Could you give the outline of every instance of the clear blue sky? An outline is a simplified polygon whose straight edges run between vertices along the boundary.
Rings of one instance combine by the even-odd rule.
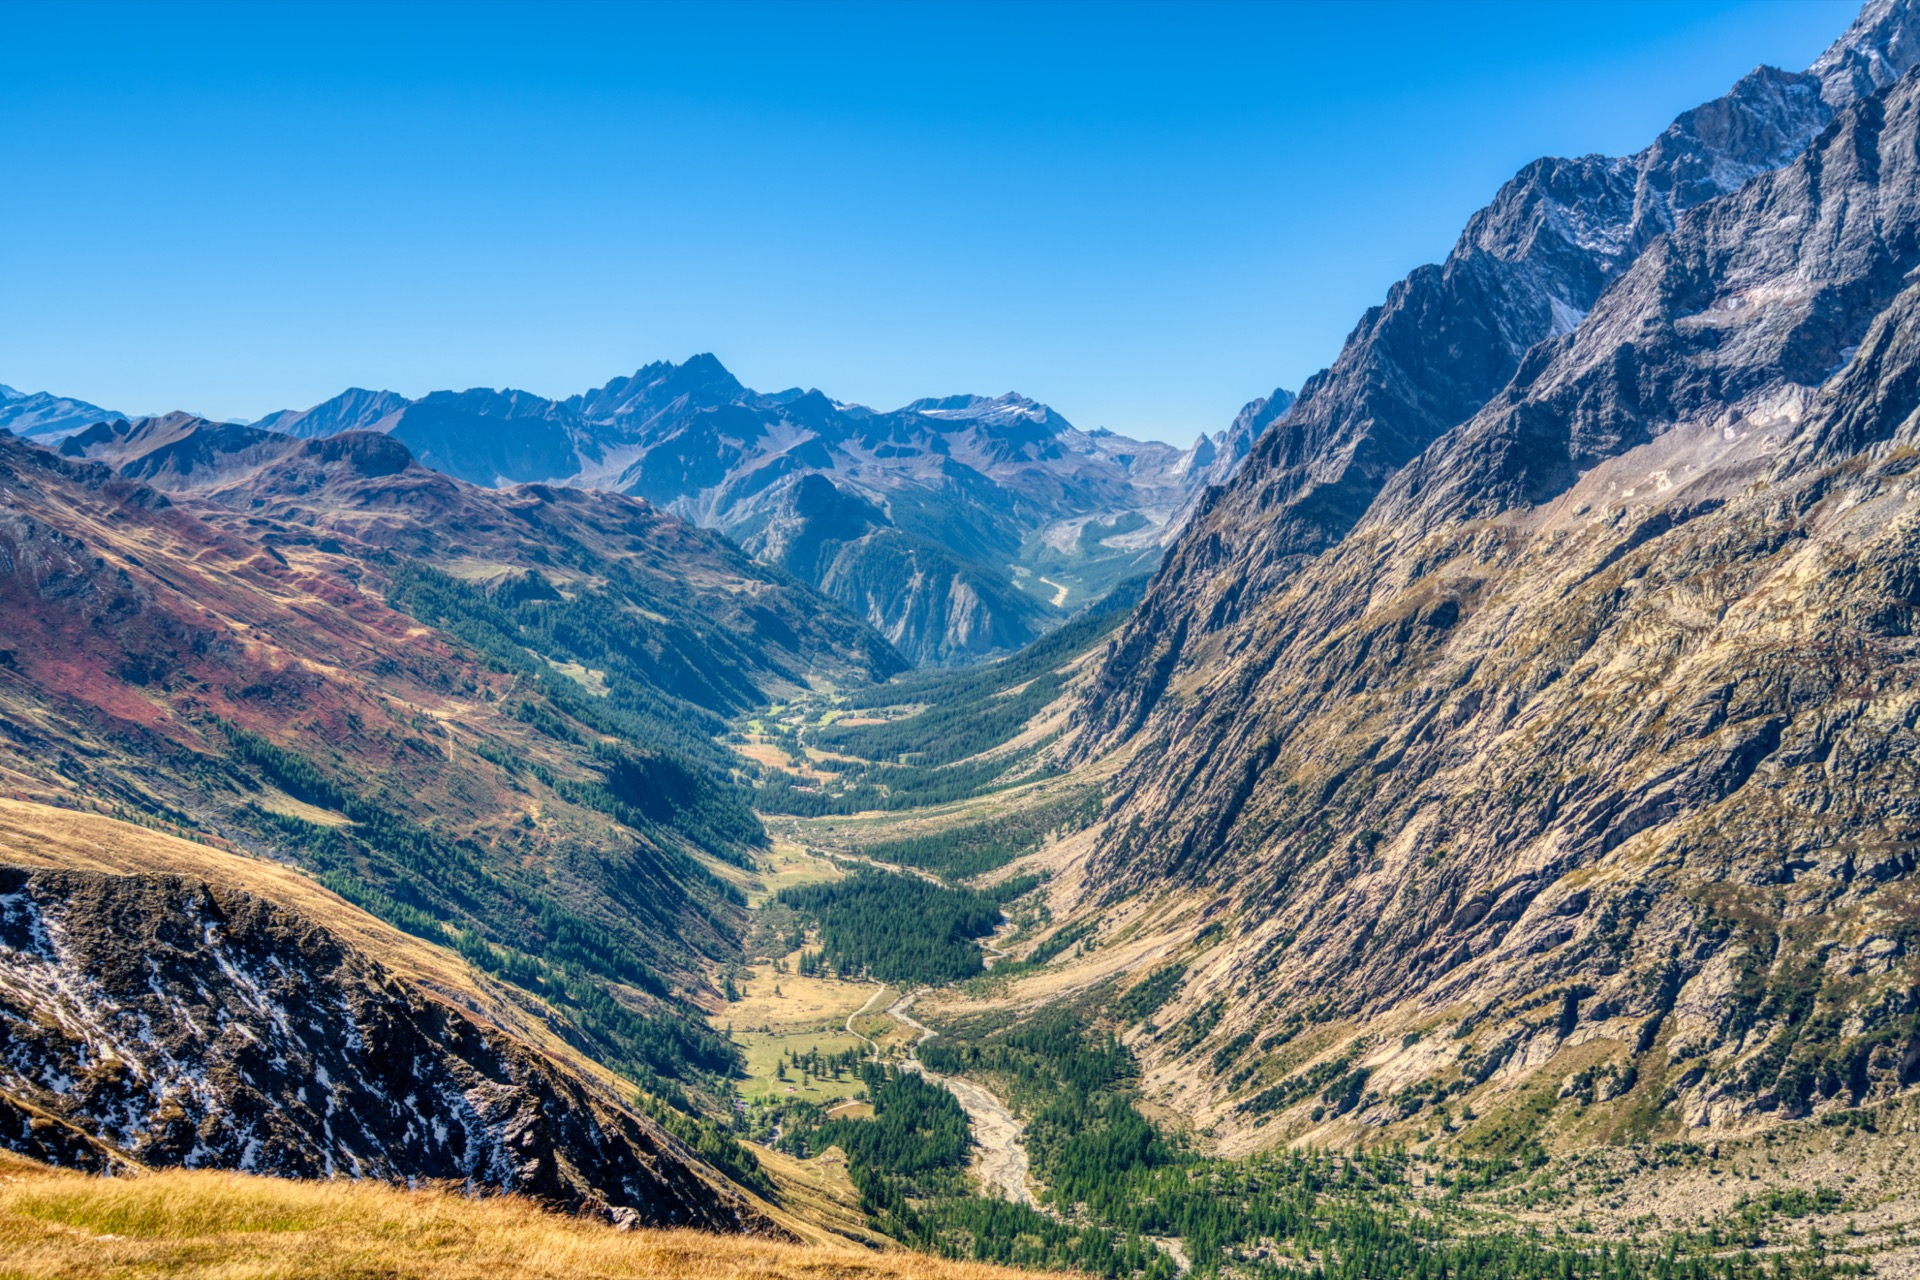
[[[488,384],[566,395],[653,361],[711,349],[751,386],[806,386],[885,408],[924,395],[1021,389],[1083,424],[1178,441],[1224,425],[1244,401],[1326,365],[1361,312],[1412,266],[1443,257],[1468,214],[1535,155],[1637,151],[1679,111],[1716,95],[1759,62],[1800,69],[1847,25],[1855,6],[1826,0],[1610,3],[1098,6],[147,6],[0,7],[0,381],[136,412],[171,409],[249,418],[359,385],[407,392]]]

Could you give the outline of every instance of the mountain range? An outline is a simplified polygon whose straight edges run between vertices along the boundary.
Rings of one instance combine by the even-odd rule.
[[[1017,395],[925,398],[894,412],[878,412],[799,388],[767,395],[745,388],[710,354],[678,364],[659,363],[562,401],[511,391],[436,392],[417,400],[356,388],[305,411],[281,411],[254,425],[304,439],[358,429],[392,434],[428,466],[476,484],[561,483],[638,495],[695,523],[723,531],[764,561],[784,567],[865,619],[917,663],[945,664],[1019,647],[1127,577],[1149,570],[1198,493],[1231,473],[1288,393],[1258,401],[1229,428],[1186,449],[1076,428],[1052,409]]]
[[[933,398],[881,413],[808,391],[751,392],[709,356],[655,365],[566,401],[490,389],[408,398],[364,390],[246,426],[178,414],[132,419],[6,392],[33,437],[0,436],[0,1141],[40,1161],[100,1171],[178,1166],[464,1184],[614,1221],[880,1244],[1115,1276],[1509,1276],[1517,1280],[1821,1280],[1913,1272],[1920,1049],[1920,14],[1909,0],[1875,0],[1806,72],[1760,68],[1629,156],[1536,160],[1470,219],[1449,257],[1398,282],[1295,398],[1278,390],[1187,451],[1082,429],[1022,396]],[[1066,613],[1124,578],[1105,609]]]
[[[793,572],[869,622],[916,663],[947,664],[1020,647],[1128,577],[1150,570],[1198,495],[1229,477],[1292,395],[1282,390],[1249,405],[1230,426],[1183,449],[1074,427],[1052,409],[1017,395],[928,398],[886,414],[796,389],[766,396],[744,387],[709,354],[676,365],[659,362],[587,393],[557,401],[515,391],[436,392],[412,401],[393,392],[352,389],[307,410],[273,412],[252,426],[306,440],[354,430],[392,434],[426,466],[485,487],[534,482],[606,489],[639,496],[701,526],[719,529],[765,561]],[[85,403],[6,391],[0,423],[24,436],[53,441],[117,415]]]
[[[0,427],[22,436],[55,438],[100,421],[126,416],[89,403],[44,392],[28,393],[0,384]]]

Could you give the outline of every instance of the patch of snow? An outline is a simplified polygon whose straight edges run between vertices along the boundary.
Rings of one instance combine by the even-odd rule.
[[[1549,337],[1559,337],[1572,332],[1586,316],[1587,311],[1575,308],[1558,297],[1549,295],[1549,302],[1552,320]]]

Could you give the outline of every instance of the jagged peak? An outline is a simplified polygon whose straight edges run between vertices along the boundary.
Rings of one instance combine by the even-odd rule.
[[[1887,87],[1920,62],[1920,19],[1911,0],[1868,0],[1852,24],[1807,70],[1820,81],[1822,97],[1836,112]]]
[[[304,410],[283,409],[254,420],[250,425],[261,429],[307,438],[339,431],[366,428],[383,418],[401,411],[413,402],[398,392],[354,386]]]
[[[738,400],[753,394],[711,353],[696,353],[677,365],[670,361],[657,361],[642,366],[631,375],[619,377],[559,403],[593,421],[606,421],[638,413],[644,416],[677,397],[695,395],[728,401]]]

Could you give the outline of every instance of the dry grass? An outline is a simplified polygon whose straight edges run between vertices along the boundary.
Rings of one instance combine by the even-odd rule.
[[[793,1245],[683,1231],[621,1231],[543,1210],[510,1196],[476,1199],[443,1190],[407,1191],[376,1183],[298,1182],[228,1173],[172,1171],[119,1179],[98,1179],[46,1168],[15,1157],[0,1157],[0,1280],[167,1276],[208,1280],[355,1280],[361,1278],[440,1280],[635,1278],[670,1280],[1003,1280],[1023,1274],[972,1263],[951,1263],[908,1253]]]
[[[838,1237],[811,1235],[805,1237],[809,1243],[844,1249],[848,1241],[874,1247],[893,1247],[892,1241],[872,1231],[866,1214],[860,1209],[860,1197],[849,1176],[845,1154],[837,1145],[805,1160],[755,1143],[752,1149],[766,1171],[780,1185],[782,1207],[789,1216]]]
[[[814,855],[803,846],[791,841],[776,839],[763,862],[758,890],[749,894],[749,906],[762,906],[782,889],[816,882],[838,880],[845,876],[846,870],[831,859]]]
[[[744,1050],[747,1079],[739,1084],[744,1097],[790,1097],[827,1104],[864,1091],[859,1076],[849,1073],[839,1080],[809,1080],[794,1070],[784,1082],[776,1076],[777,1065],[786,1054],[816,1050],[827,1055],[861,1047],[863,1042],[845,1029],[848,1018],[864,1009],[883,1009],[895,993],[870,983],[853,983],[825,977],[804,977],[795,972],[800,951],[786,957],[788,973],[777,973],[768,961],[755,966],[742,986],[742,998],[723,1007],[709,1019],[717,1026],[727,1025]],[[895,1030],[891,1018],[869,1016],[856,1020],[863,1034]]]
[[[715,1014],[715,1020],[742,1028],[784,1033],[843,1032],[846,1018],[870,1003],[884,1009],[884,1001],[875,998],[878,988],[872,983],[845,981],[828,977],[799,975],[796,970],[801,951],[797,950],[785,957],[789,972],[777,973],[768,961],[753,966],[741,989],[741,998]]]

